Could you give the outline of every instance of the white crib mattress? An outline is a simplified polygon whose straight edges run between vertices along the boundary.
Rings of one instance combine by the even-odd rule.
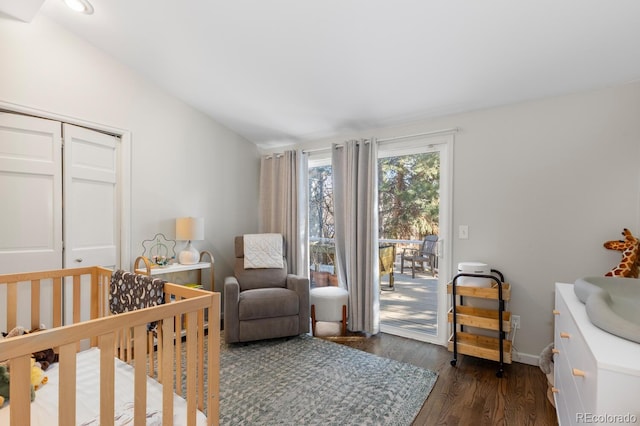
[[[92,426],[99,425],[99,349],[92,348],[78,353],[77,360],[76,420],[78,425]],[[58,382],[59,364],[53,363],[44,374],[48,377],[48,382],[36,391],[36,398],[31,404],[31,425],[58,425]],[[114,391],[116,418],[115,425],[133,425],[133,410],[134,392],[133,387],[133,367],[114,357],[115,367],[115,387]],[[162,386],[152,378],[147,378],[147,425],[162,425]],[[174,425],[186,425],[186,400],[174,394]],[[11,403],[0,409],[0,425],[9,425]],[[206,416],[198,410],[197,417],[197,425],[206,425]]]

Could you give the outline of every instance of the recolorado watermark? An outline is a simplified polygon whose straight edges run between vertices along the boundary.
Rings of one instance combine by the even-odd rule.
[[[636,424],[639,418],[634,414],[629,413],[625,414],[610,414],[576,413],[576,421],[579,425],[580,423],[589,424]]]

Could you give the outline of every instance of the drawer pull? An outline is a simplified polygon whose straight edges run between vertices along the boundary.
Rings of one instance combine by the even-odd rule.
[[[553,315],[559,315],[560,313],[560,311],[555,309],[552,311]]]
[[[564,338],[569,339],[570,338],[570,334],[565,332],[561,332],[560,335],[561,338]]]
[[[574,368],[572,369],[572,373],[574,376],[581,377],[585,377],[585,372],[581,370]]]
[[[554,354],[559,354],[560,352],[558,349],[554,348],[552,350],[553,355]]]
[[[559,393],[559,389],[554,387],[552,387],[551,390],[553,393]]]

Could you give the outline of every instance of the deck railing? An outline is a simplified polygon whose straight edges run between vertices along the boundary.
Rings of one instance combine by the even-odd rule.
[[[310,273],[312,281],[330,279],[330,276],[335,274],[335,240],[332,238],[310,237],[309,251],[310,253]],[[402,254],[402,249],[406,247],[418,248],[423,240],[389,239],[379,239],[380,245],[394,244],[396,247],[396,257]]]

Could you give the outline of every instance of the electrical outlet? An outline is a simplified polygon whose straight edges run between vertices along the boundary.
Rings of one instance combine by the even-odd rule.
[[[512,315],[511,323],[513,329],[520,329],[520,316],[518,315]]]

